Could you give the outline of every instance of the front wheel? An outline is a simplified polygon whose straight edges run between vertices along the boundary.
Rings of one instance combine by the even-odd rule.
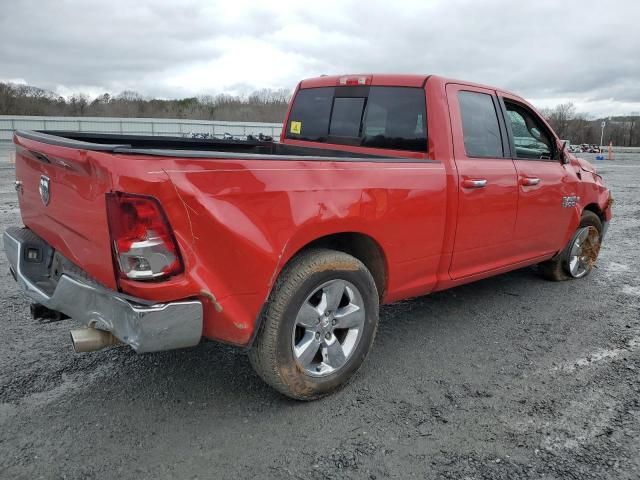
[[[551,280],[558,281],[585,277],[590,273],[599,254],[602,238],[603,227],[600,218],[594,213],[590,211],[584,211],[580,224],[566,248],[554,258],[538,265],[538,270],[543,277]]]
[[[257,373],[270,385],[282,393],[295,399],[310,400],[326,395],[346,383],[361,366],[374,340],[378,322],[378,294],[375,283],[369,271],[359,260],[345,253],[326,249],[315,249],[301,253],[286,266],[275,284],[262,318],[261,326],[249,355],[252,364]]]

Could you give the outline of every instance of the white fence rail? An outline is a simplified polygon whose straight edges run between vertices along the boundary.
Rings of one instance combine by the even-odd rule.
[[[633,153],[637,154],[640,153],[640,147],[633,147],[617,146],[613,146],[613,152],[616,153]],[[608,146],[604,145],[602,151],[604,155],[608,152]]]
[[[14,130],[56,130],[139,135],[180,136],[188,136],[192,133],[209,134],[219,138],[227,134],[239,137],[250,135],[264,134],[278,138],[282,128],[281,123],[214,121],[171,119],[141,118],[85,117],[12,116],[0,115],[0,144],[11,142]]]

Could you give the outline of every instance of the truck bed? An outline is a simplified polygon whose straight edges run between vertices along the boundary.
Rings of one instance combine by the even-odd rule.
[[[369,158],[384,158],[388,160],[385,155],[359,154],[355,157],[353,153],[335,149],[304,147],[273,142],[249,140],[184,138],[180,137],[129,135],[60,131],[17,131],[16,135],[25,138],[52,145],[70,148],[118,153],[136,153],[150,155],[192,157],[260,159],[266,157],[278,157],[283,160],[289,157],[314,157],[325,160],[343,160]]]

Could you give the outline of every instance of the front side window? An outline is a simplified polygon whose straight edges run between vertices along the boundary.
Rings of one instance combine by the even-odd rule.
[[[532,114],[522,107],[505,101],[507,116],[510,123],[514,142],[516,157],[526,159],[539,159],[548,160],[554,158],[551,138],[545,130],[539,120]]]
[[[312,88],[300,90],[296,96],[287,125],[286,138],[338,144],[346,144],[378,148],[427,152],[426,110],[425,93],[423,89],[410,87],[374,87],[352,90],[347,87]]]
[[[468,91],[459,91],[458,98],[462,120],[463,138],[467,157],[478,157],[497,158],[503,156],[502,140],[496,111],[492,96],[484,93]]]

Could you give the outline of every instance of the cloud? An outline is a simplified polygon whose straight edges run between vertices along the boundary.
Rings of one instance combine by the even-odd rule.
[[[135,90],[145,95],[169,97],[226,92],[233,93],[262,88],[293,88],[301,78],[323,74],[360,72],[433,73],[499,86],[516,92],[542,106],[573,100],[582,110],[605,115],[640,111],[640,64],[637,60],[640,42],[637,20],[640,16],[640,3],[622,0],[606,2],[568,0],[561,3],[550,0],[527,1],[459,0],[384,2],[340,1],[306,2],[273,0],[269,2],[188,0],[179,2],[158,0],[132,2],[125,0],[39,2],[16,0],[0,15],[0,78],[23,78],[27,83],[62,93]]]

